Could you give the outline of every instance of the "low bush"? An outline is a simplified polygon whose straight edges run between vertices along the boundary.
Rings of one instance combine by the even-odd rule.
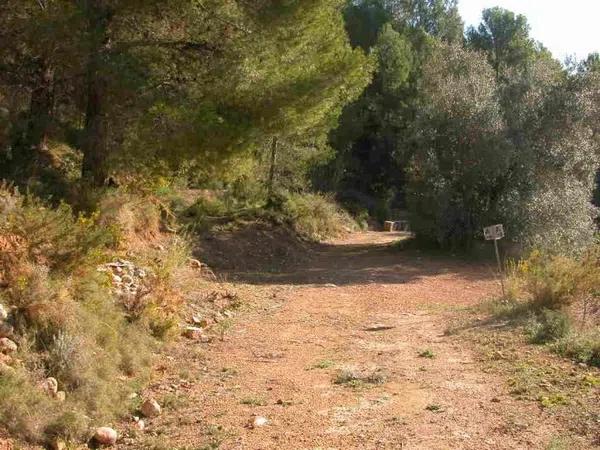
[[[544,309],[539,315],[532,317],[528,325],[527,330],[532,343],[541,344],[552,342],[567,336],[571,329],[571,322],[568,316],[563,312]]]
[[[559,340],[552,345],[552,350],[562,356],[577,362],[600,368],[600,333],[597,329],[595,332],[579,333],[572,333]]]
[[[526,321],[525,329],[532,343],[541,344],[549,344],[549,348],[556,353],[572,360],[594,366],[600,366],[600,246],[596,245],[579,256],[569,257],[542,253],[538,251],[531,252],[530,256],[516,263],[509,264],[509,274],[507,288],[507,297],[494,306],[493,313],[496,317],[522,323]]]
[[[510,267],[509,286],[509,296],[513,299],[517,298],[530,302],[532,307],[537,310],[546,309],[558,310],[579,302],[589,308],[591,304],[597,304],[600,297],[600,248],[594,247],[578,258],[547,254],[537,251],[533,251],[528,258],[522,260]]]
[[[344,233],[358,228],[357,223],[330,198],[326,196],[315,194],[290,194],[282,205],[282,210],[284,215],[296,231],[299,234],[311,240],[320,240],[338,236]]]

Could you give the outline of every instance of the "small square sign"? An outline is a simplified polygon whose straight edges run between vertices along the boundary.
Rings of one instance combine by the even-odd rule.
[[[484,236],[486,240],[498,240],[504,238],[505,234],[504,233],[503,225],[501,224],[497,224],[499,225],[495,225],[488,227],[484,228]]]

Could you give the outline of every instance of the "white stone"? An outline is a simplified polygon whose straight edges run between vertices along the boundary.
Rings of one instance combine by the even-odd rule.
[[[67,445],[66,444],[63,440],[59,439],[55,439],[51,444],[51,446],[52,450],[65,450],[67,449]]]
[[[100,444],[109,446],[113,445],[117,442],[118,436],[117,432],[113,429],[109,427],[101,427],[96,430],[94,437],[95,441]]]
[[[256,416],[253,421],[252,426],[255,428],[257,428],[265,426],[269,423],[268,419],[262,416]]]
[[[196,269],[200,269],[202,268],[202,264],[199,260],[191,258],[188,259],[188,260],[191,267]]]
[[[55,378],[51,377],[50,377],[43,381],[43,388],[48,394],[55,397],[58,391],[58,382]]]
[[[7,319],[8,317],[8,312],[4,305],[0,304],[0,321],[3,321]]]
[[[219,323],[226,319],[225,318],[221,313],[217,313],[214,315],[214,319],[215,323]]]
[[[66,400],[66,393],[63,391],[58,391],[55,395],[56,400],[62,403],[63,402]]]
[[[147,399],[142,405],[140,409],[143,415],[150,418],[155,417],[161,414],[161,408],[157,401],[153,399]]]
[[[0,352],[6,354],[8,354],[16,352],[18,348],[16,343],[9,339],[5,337],[1,338],[0,339]]]

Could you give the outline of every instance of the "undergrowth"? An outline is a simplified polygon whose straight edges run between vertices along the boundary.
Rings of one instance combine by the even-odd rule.
[[[15,354],[3,358],[0,368],[0,425],[14,436],[34,443],[45,444],[58,437],[70,441],[83,441],[89,439],[91,427],[108,424],[133,409],[129,394],[138,391],[148,379],[151,362],[159,343],[156,337],[166,337],[177,322],[175,318],[181,301],[172,286],[172,278],[178,266],[184,263],[188,250],[185,244],[174,238],[159,255],[147,245],[133,244],[128,239],[149,239],[158,235],[161,210],[154,201],[115,191],[100,200],[97,211],[90,214],[75,214],[67,203],[52,207],[35,198],[4,187],[0,192],[0,302],[10,314],[1,329],[19,347]],[[149,274],[139,297],[135,315],[129,302],[114,293],[111,275],[98,270],[99,266],[121,256],[130,248],[135,248],[135,264],[146,268]],[[55,377],[65,400],[42,389],[46,377]]]
[[[579,257],[571,257],[547,254],[535,251],[528,257],[516,263],[509,264],[509,272],[506,297],[492,305],[492,313],[496,318],[521,326],[533,344],[546,345],[551,351],[577,362],[600,367],[600,247],[595,246]]]
[[[302,193],[282,193],[269,200],[242,201],[233,197],[229,191],[210,191],[202,194],[192,205],[182,209],[180,213],[182,218],[188,229],[194,231],[210,229],[216,225],[221,226],[227,223],[235,223],[241,221],[261,220],[278,224],[287,224],[300,236],[308,240],[318,241],[339,236],[346,232],[359,229],[358,223],[331,198],[326,195]]]

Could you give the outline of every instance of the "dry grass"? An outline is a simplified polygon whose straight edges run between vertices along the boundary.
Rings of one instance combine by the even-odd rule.
[[[182,300],[174,284],[174,278],[187,258],[189,249],[183,240],[175,237],[166,240],[164,248],[157,250],[151,247],[151,240],[158,238],[160,212],[153,202],[140,200],[136,209],[126,212],[132,198],[114,193],[99,203],[105,210],[86,216],[76,216],[68,206],[48,207],[34,198],[22,196],[5,189],[0,192],[0,241],[9,251],[1,252],[0,271],[4,288],[0,287],[0,303],[10,309],[9,323],[14,329],[13,339],[18,345],[18,353],[0,378],[0,425],[17,437],[42,445],[57,437],[74,441],[88,440],[91,427],[110,423],[133,408],[128,394],[139,390],[148,379],[152,356],[157,348],[156,336],[164,338],[172,334]],[[128,305],[114,294],[111,279],[97,270],[98,265],[112,260],[130,247],[128,240],[135,241],[134,261],[149,271],[144,307],[135,316],[127,309]],[[66,392],[66,400],[61,402],[43,391],[40,385],[50,375],[58,380],[60,390]]]
[[[329,238],[337,237],[350,231],[359,229],[357,223],[330,198],[326,196],[315,194],[291,194],[287,199],[283,205],[283,212],[293,226],[297,233],[309,239],[317,241]]]

